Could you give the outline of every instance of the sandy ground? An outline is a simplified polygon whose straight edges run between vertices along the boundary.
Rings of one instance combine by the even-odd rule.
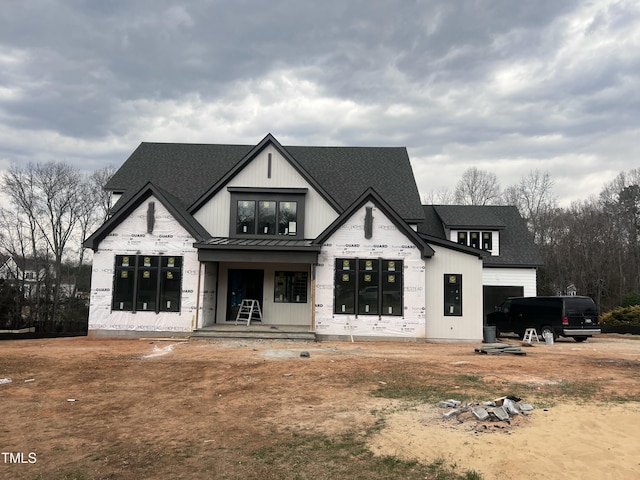
[[[640,479],[640,440],[637,433],[640,422],[640,408],[638,404],[596,406],[588,405],[561,405],[532,413],[526,421],[507,431],[477,432],[451,426],[451,422],[441,420],[440,414],[431,407],[422,407],[412,411],[395,414],[389,420],[388,427],[371,442],[372,450],[379,454],[390,454],[429,461],[439,458],[445,459],[447,463],[478,471],[487,479]]]
[[[36,453],[37,462],[14,465],[0,459],[0,478],[63,478],[67,471],[82,471],[85,478],[165,478],[207,478],[214,478],[197,459],[219,454],[218,469],[226,468],[225,456],[271,444],[275,432],[319,432],[331,435],[372,425],[383,417],[386,427],[368,439],[373,453],[421,460],[428,463],[440,458],[448,463],[475,470],[488,479],[640,479],[640,404],[628,398],[640,398],[640,338],[608,335],[579,344],[571,340],[526,348],[527,356],[475,354],[473,344],[451,344],[248,341],[107,340],[86,338],[10,341],[0,342],[0,378],[11,378],[11,383],[0,384],[0,449],[5,452]],[[518,383],[531,393],[523,400],[537,407],[532,413],[515,418],[510,424],[444,420],[436,405],[375,397],[372,393],[401,374],[435,374],[434,381],[460,375],[475,375],[498,396],[507,394],[503,386]],[[564,382],[589,382],[599,387],[593,399],[546,400],[545,391]],[[155,476],[146,474],[149,463],[156,467]],[[309,352],[310,358],[300,358],[302,351]]]

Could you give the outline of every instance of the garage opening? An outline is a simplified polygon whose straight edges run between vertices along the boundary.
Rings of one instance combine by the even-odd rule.
[[[508,297],[518,297],[524,295],[524,286],[483,286],[483,303],[484,307],[483,316],[485,323],[487,314],[495,311],[495,307],[501,305]]]

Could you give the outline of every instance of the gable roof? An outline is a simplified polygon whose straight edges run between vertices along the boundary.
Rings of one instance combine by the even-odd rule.
[[[503,230],[506,226],[503,219],[500,216],[501,212],[493,208],[484,206],[470,205],[463,206],[457,205],[434,205],[433,208],[444,225],[449,229],[471,229],[476,228],[480,229]]]
[[[538,267],[543,266],[543,260],[523,219],[515,206],[424,205],[425,221],[417,227],[419,232],[448,240],[446,231],[451,229],[468,230],[475,229],[500,230],[500,252],[498,256],[488,255],[484,257],[484,264],[488,267]]]
[[[113,215],[95,232],[83,242],[83,247],[96,250],[100,241],[104,239],[122,220],[128,216],[140,205],[151,196],[155,196],[179,223],[184,228],[193,236],[196,241],[201,241],[209,236],[208,232],[186,211],[179,200],[169,193],[151,183],[147,183],[125,202],[117,212]]]
[[[420,199],[407,152],[404,147],[337,147],[281,146],[270,133],[256,145],[177,144],[173,143],[142,143],[108,182],[105,189],[124,194],[114,207],[113,212],[117,212],[147,182],[153,183],[175,197],[189,213],[193,214],[212,194],[219,189],[268,145],[273,145],[325,198],[339,213],[348,208],[365,188],[374,187],[403,219],[410,222],[422,221],[423,215]]]
[[[431,257],[435,253],[431,247],[413,230],[373,188],[369,187],[330,225],[312,242],[315,244],[320,245],[324,244],[333,233],[348,219],[358,210],[364,206],[368,201],[372,201],[393,224],[421,250],[422,257]]]
[[[4,255],[4,254],[0,252],[0,268],[6,264],[9,260],[11,257],[8,255]]]

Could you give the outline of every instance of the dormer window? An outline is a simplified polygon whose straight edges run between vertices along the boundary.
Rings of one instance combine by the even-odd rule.
[[[494,246],[493,236],[495,232],[487,231],[457,231],[455,236],[457,243],[463,245],[487,251],[493,252]]]
[[[303,238],[304,204],[304,194],[307,189],[277,189],[259,190],[246,188],[228,187],[231,194],[231,222],[230,235],[234,237],[290,237]]]
[[[487,251],[491,251],[492,249],[492,233],[490,232],[482,232],[482,249]]]

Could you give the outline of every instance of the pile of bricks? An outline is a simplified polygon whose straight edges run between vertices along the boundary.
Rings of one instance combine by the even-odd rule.
[[[512,417],[532,411],[534,408],[531,404],[520,403],[520,399],[512,396],[507,396],[481,404],[463,403],[457,400],[452,399],[439,402],[438,407],[448,410],[443,414],[443,418],[448,419],[456,418],[460,419],[461,415],[466,413],[470,413],[479,421],[498,421],[509,422]]]

